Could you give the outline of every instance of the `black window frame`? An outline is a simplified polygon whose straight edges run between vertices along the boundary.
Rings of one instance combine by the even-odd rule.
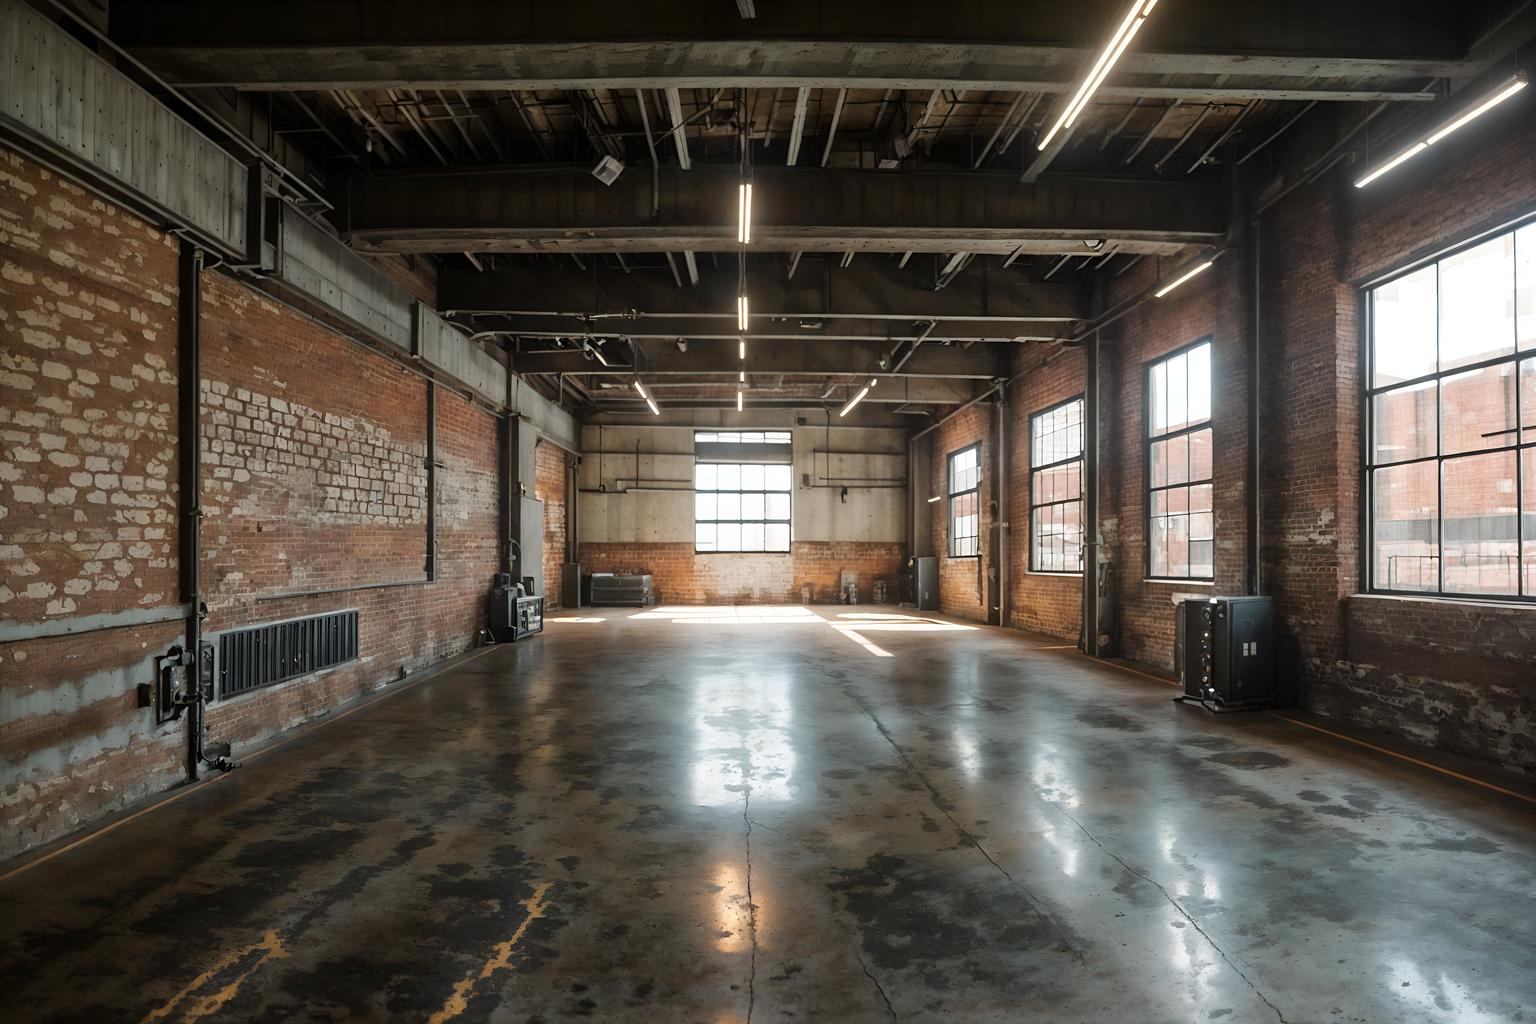
[[[1082,576],[1085,544],[1079,543],[1078,568],[1074,570],[1044,569],[1039,567],[1039,552],[1035,516],[1036,510],[1075,503],[1079,506],[1079,521],[1082,525],[1084,496],[1082,464],[1085,458],[1085,443],[1081,413],[1079,417],[1079,447],[1076,455],[1041,465],[1035,465],[1036,424],[1044,418],[1074,404],[1083,405],[1086,397],[1080,393],[1031,414],[1029,422],[1029,548],[1028,571],[1035,574],[1065,576]],[[1077,497],[1044,502],[1037,501],[1036,474],[1073,463],[1079,463],[1079,491]]]
[[[982,474],[981,442],[977,441],[947,454],[945,464],[946,477],[945,486],[948,513],[946,545],[947,557],[951,559],[963,559],[979,558],[981,549],[981,511],[980,490]],[[968,554],[956,554],[955,511],[955,498],[975,495],[975,512],[977,523],[976,535],[968,535],[965,539],[974,541],[976,550]],[[954,490],[955,473],[954,468],[955,459],[972,451],[976,452],[976,482],[974,486],[960,490]]]
[[[1215,405],[1215,355],[1214,334],[1207,334],[1183,346],[1169,350],[1146,362],[1143,368],[1143,427],[1143,477],[1144,579],[1157,582],[1202,584],[1215,582],[1215,563],[1214,510],[1216,453],[1214,439]],[[1181,487],[1193,488],[1207,484],[1212,487],[1212,571],[1210,575],[1157,575],[1153,573],[1153,493]],[[1183,428],[1152,435],[1152,379],[1155,368],[1203,346],[1210,348],[1211,406],[1208,417],[1197,423],[1186,423]],[[1178,484],[1152,485],[1153,452],[1156,444],[1204,430],[1211,430],[1211,477],[1197,480],[1192,477]]]
[[[1495,602],[1521,606],[1536,605],[1536,586],[1526,587],[1524,553],[1530,534],[1526,529],[1524,452],[1536,450],[1536,429],[1528,442],[1519,437],[1526,426],[1536,427],[1536,410],[1522,410],[1521,364],[1536,360],[1536,348],[1519,348],[1521,319],[1516,300],[1514,322],[1514,347],[1511,353],[1445,369],[1440,368],[1441,322],[1440,263],[1501,237],[1536,227],[1535,211],[1481,232],[1359,284],[1360,456],[1359,503],[1360,547],[1358,568],[1365,593],[1443,601]],[[1445,463],[1459,459],[1508,452],[1514,456],[1515,556],[1515,595],[1445,589]],[[1375,478],[1377,469],[1436,463],[1436,582],[1435,590],[1392,588],[1376,583],[1376,551]],[[1435,371],[1379,387],[1374,386],[1375,362],[1373,292],[1431,267],[1435,267]],[[1444,453],[1443,380],[1505,364],[1513,365],[1516,439],[1514,445]],[[1375,399],[1383,394],[1434,384],[1436,437],[1434,454],[1392,462],[1376,462]],[[1518,240],[1516,244],[1513,299],[1518,299],[1520,284]]]

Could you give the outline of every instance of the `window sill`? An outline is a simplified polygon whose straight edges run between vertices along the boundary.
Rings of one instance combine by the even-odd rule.
[[[1057,577],[1060,578],[1082,578],[1082,572],[1052,571],[1027,569],[1024,573],[1028,576]]]
[[[1471,595],[1461,596],[1438,594],[1415,594],[1366,592],[1349,595],[1348,601],[1380,601],[1462,607],[1474,607],[1520,614],[1536,615],[1536,602],[1529,598],[1493,599]]]
[[[1148,584],[1210,588],[1214,587],[1214,580],[1203,579],[1161,578],[1145,577],[1142,582]]]

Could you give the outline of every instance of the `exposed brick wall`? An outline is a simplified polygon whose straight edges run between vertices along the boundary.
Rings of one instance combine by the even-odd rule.
[[[1102,450],[1115,478],[1113,488],[1103,486],[1101,496],[1106,516],[1114,516],[1113,539],[1105,545],[1119,576],[1120,649],[1123,656],[1170,670],[1173,666],[1174,594],[1244,592],[1246,404],[1246,329],[1242,285],[1243,260],[1233,253],[1200,277],[1164,298],[1141,306],[1117,324],[1102,352],[1112,377],[1104,381]],[[1208,336],[1212,345],[1212,423],[1215,560],[1215,586],[1147,581],[1146,373],[1148,364]],[[1156,279],[1156,261],[1148,259],[1116,281],[1108,300],[1111,304],[1150,285]]]
[[[1536,210],[1536,123],[1528,120],[1459,134],[1456,153],[1430,154],[1363,192],[1352,188],[1345,169],[1296,190],[1265,215],[1262,226],[1262,564],[1265,592],[1275,597],[1283,672],[1296,679],[1301,706],[1467,756],[1536,774],[1532,724],[1536,711],[1536,612],[1527,606],[1361,596],[1360,285],[1366,280]],[[1164,299],[1146,303],[1105,332],[1102,351],[1101,510],[1107,553],[1118,567],[1121,653],[1150,665],[1170,667],[1175,593],[1244,593],[1246,419],[1244,255],[1233,250],[1208,273]],[[1214,587],[1146,582],[1144,400],[1146,362],[1209,335],[1213,341],[1216,576]],[[1071,351],[1046,362],[1041,349],[1016,352],[1014,369],[1025,377],[1009,391],[1011,623],[1075,639],[1080,621],[1078,579],[1028,575],[1028,415],[1081,391],[1082,356]],[[945,454],[990,434],[987,413],[973,409],[932,436],[933,493],[942,493]],[[976,580],[946,563],[941,578],[944,611],[979,618]],[[1292,174],[1327,148],[1304,131],[1277,148],[1273,172]],[[1147,259],[1107,284],[1110,305],[1144,290],[1156,272],[1155,260]],[[932,531],[936,552],[945,551],[945,516],[938,509]]]
[[[176,243],[37,165],[0,149],[0,380],[5,400],[0,402],[0,568],[0,616],[21,622],[178,603],[175,560]]]
[[[932,433],[930,494],[943,496],[933,506],[931,518],[931,549],[939,561],[939,584],[940,610],[945,614],[976,621],[987,621],[989,585],[985,568],[990,564],[993,543],[991,499],[995,470],[993,464],[993,423],[996,416],[995,405],[983,403],[964,411]],[[980,557],[950,558],[949,543],[948,455],[980,442]]]
[[[562,449],[540,438],[535,447],[535,496],[544,502],[543,553],[543,567],[546,604],[547,608],[557,608],[562,606],[562,568],[566,560],[567,512],[567,453]]]
[[[1083,394],[1085,365],[1082,350],[1023,346],[1014,357],[1014,373],[1024,376],[1007,394],[1009,466],[1008,520],[1010,524],[1008,571],[1010,596],[1009,625],[1076,641],[1080,633],[1083,595],[1081,575],[1058,575],[1029,572],[1031,535],[1031,480],[1032,458],[1030,426],[1033,415]]]
[[[360,609],[361,657],[356,663],[210,706],[210,732],[240,744],[258,740],[472,645],[485,617],[484,598],[496,567],[496,419],[447,390],[437,394],[437,583],[260,601],[290,591],[422,579],[425,565],[425,383],[396,365],[214,271],[203,276],[204,580],[209,632],[342,608]],[[174,240],[21,158],[0,150],[0,370],[5,373],[0,432],[0,615],[13,624],[177,606],[177,246]],[[137,707],[136,685],[151,681],[153,657],[182,639],[180,620],[0,644],[1,858],[49,840],[182,778],[186,723],[153,724],[152,712]]]
[[[583,571],[651,573],[660,601],[671,604],[728,605],[762,603],[803,603],[808,592],[810,603],[837,603],[842,570],[858,572],[861,602],[873,600],[873,583],[880,579],[894,579],[904,570],[905,546],[899,543],[794,541],[788,554],[725,553],[695,554],[691,543],[583,543],[580,548]]]

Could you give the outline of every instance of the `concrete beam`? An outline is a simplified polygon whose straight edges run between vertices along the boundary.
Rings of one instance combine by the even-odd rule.
[[[669,340],[643,345],[640,369],[646,376],[720,376],[732,382],[744,367],[749,374],[777,374],[862,377],[887,375],[879,369],[882,358],[889,358],[895,343],[871,340],[831,344],[811,339],[749,345],[747,363],[740,360],[736,339],[691,340],[686,351],[680,351]],[[980,346],[967,349],[933,342],[918,349],[895,376],[928,379],[994,380],[1003,364],[996,349]],[[575,348],[537,353],[510,353],[514,374],[621,375],[636,371],[625,350],[619,360],[612,357],[620,351],[609,345],[606,366]]]
[[[763,167],[754,175],[753,251],[993,252],[1080,252],[1084,241],[1105,241],[1125,253],[1174,254],[1186,245],[1212,243],[1226,231],[1228,204],[1223,188],[1177,181],[1057,175],[1023,186],[1008,172],[887,173],[866,171]],[[356,249],[400,253],[637,251],[733,251],[736,247],[734,209],[738,178],[735,168],[663,169],[659,179],[659,215],[651,218],[651,183],[642,175],[624,175],[610,187],[600,184],[584,167],[553,172],[494,168],[443,169],[387,173],[356,179],[345,194],[341,216]]]
[[[726,5],[634,3],[630,0],[573,0],[561,4],[448,0],[425,6],[413,0],[238,0],[212,5],[202,0],[113,0],[111,32],[156,70],[182,83],[259,89],[408,88],[522,89],[736,87],[796,87],[1064,91],[1124,5],[1123,0],[1083,0],[1074,4],[1021,4],[1014,0],[958,0],[946,4],[896,0],[875,11],[857,0],[785,0],[744,21]],[[1465,42],[1476,34],[1474,6],[1423,0],[1294,0],[1285,4],[1249,4],[1235,17],[1227,0],[1185,0],[1165,16],[1152,18],[1102,95],[1166,95],[1182,86],[1211,89],[1224,98],[1274,98],[1276,90],[1321,98],[1414,97],[1423,78],[1460,76]],[[1211,76],[1212,82],[1168,86],[1163,76]]]
[[[799,322],[828,321],[835,332],[844,321],[884,321],[904,329],[914,322],[937,320],[947,329],[988,321],[1004,330],[1016,323],[1059,323],[1089,318],[1089,296],[1084,286],[1034,281],[1018,270],[1004,270],[994,261],[984,261],[935,292],[934,267],[924,258],[902,268],[887,260],[862,261],[843,270],[830,259],[801,259],[797,275],[788,279],[773,262],[752,260],[746,279],[754,328],[760,330],[777,317]],[[735,330],[736,268],[704,264],[698,288],[678,290],[667,273],[623,272],[596,265],[586,272],[560,267],[502,268],[484,273],[446,270],[438,276],[438,307],[457,312],[488,312],[544,321],[562,321],[567,334],[597,329],[607,333],[661,329],[649,320],[699,321],[675,332],[682,337],[701,331]]]

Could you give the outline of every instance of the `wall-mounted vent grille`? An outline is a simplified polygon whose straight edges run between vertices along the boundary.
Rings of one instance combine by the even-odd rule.
[[[226,632],[219,637],[218,677],[220,698],[227,698],[357,659],[359,612],[355,609],[302,618]]]

